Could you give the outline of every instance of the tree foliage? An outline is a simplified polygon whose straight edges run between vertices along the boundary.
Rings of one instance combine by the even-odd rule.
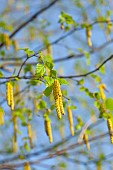
[[[17,1],[13,0],[2,1],[0,9],[0,100],[0,141],[1,139],[0,150],[1,154],[0,161],[0,169],[22,169],[27,170],[34,169],[76,169],[106,169],[113,169],[112,161],[113,155],[111,151],[113,142],[113,90],[112,86],[113,82],[112,73],[113,68],[112,64],[113,56],[112,52],[113,34],[113,5],[112,1],[106,0],[66,0],[65,3],[61,0],[36,1],[24,0]]]

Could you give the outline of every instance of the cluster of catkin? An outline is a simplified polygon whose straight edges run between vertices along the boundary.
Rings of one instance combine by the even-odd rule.
[[[60,84],[58,80],[56,79],[54,80],[53,89],[53,94],[55,101],[55,105],[58,118],[61,119],[62,117],[62,113],[64,116],[64,111],[62,99],[62,93],[60,88]]]
[[[89,47],[92,47],[91,37],[92,33],[91,34],[91,29],[88,25],[86,28],[86,32],[87,42]]]
[[[11,107],[11,110],[14,110],[14,100],[13,91],[13,87],[11,82],[7,82],[6,85],[6,97],[8,105]]]
[[[44,121],[45,131],[47,135],[49,138],[50,143],[54,142],[53,141],[52,133],[51,122],[49,118],[47,116]]]
[[[107,120],[107,124],[109,132],[110,138],[111,143],[113,144],[113,125],[112,121],[110,117],[108,117]]]
[[[68,106],[67,109],[68,117],[70,128],[70,130],[73,137],[74,135],[74,130],[73,121],[73,117],[72,112],[70,106]]]

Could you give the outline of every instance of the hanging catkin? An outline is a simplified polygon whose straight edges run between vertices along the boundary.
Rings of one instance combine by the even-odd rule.
[[[13,91],[13,87],[11,83],[10,85],[10,102],[11,110],[14,110],[14,102]]]
[[[105,84],[100,84],[99,87],[100,92],[102,100],[105,101],[106,97],[104,93],[104,89],[106,89],[106,88]]]
[[[53,89],[53,94],[55,101],[55,105],[58,118],[61,119],[62,118],[62,114],[64,114],[64,111],[62,99],[62,93],[60,88],[60,84],[58,80],[56,79],[54,80]]]
[[[90,146],[88,140],[88,136],[85,132],[83,136],[84,143],[85,143],[88,150],[90,150]]]
[[[107,118],[107,124],[109,132],[110,138],[111,143],[113,144],[113,124],[111,118]]]
[[[48,135],[47,124],[47,120],[45,118],[44,122],[44,126],[47,137]]]
[[[25,162],[24,165],[24,170],[31,170],[29,162]]]
[[[59,97],[55,100],[55,104],[57,115],[57,116],[60,120],[62,117],[60,108],[59,101]]]
[[[11,110],[14,110],[14,102],[13,89],[12,83],[8,82],[7,84],[6,82],[6,97],[8,105],[11,107]]]
[[[13,117],[13,121],[14,133],[14,140],[17,141],[17,117],[15,116]]]
[[[59,100],[59,102],[61,114],[65,115],[64,114],[64,109],[62,99],[60,95]]]
[[[14,50],[17,51],[18,47],[17,39],[16,41],[14,38],[13,42]]]
[[[14,153],[17,152],[18,148],[17,141],[15,141],[14,135],[13,137],[13,151]]]
[[[27,125],[28,136],[31,149],[32,148],[33,148],[32,133],[31,124],[29,122]]]
[[[6,95],[7,103],[10,107],[11,104],[10,95],[10,82],[6,83]]]
[[[9,50],[11,42],[9,36],[7,34],[3,34],[3,41],[7,50]]]
[[[70,128],[70,129],[72,136],[74,136],[74,132],[73,121],[73,117],[72,112],[70,106],[68,106],[67,109],[68,117]]]
[[[86,32],[87,42],[89,47],[92,47],[91,36],[92,35],[90,27],[86,27]]]
[[[13,122],[13,132],[14,130],[13,135],[13,152],[17,152],[18,148],[17,141],[17,117],[15,115],[12,120]]]
[[[50,143],[54,142],[53,141],[52,132],[51,125],[51,121],[49,119],[45,119],[44,121],[45,131],[47,135],[49,138]]]
[[[4,124],[4,109],[3,111],[2,107],[0,107],[0,126]]]

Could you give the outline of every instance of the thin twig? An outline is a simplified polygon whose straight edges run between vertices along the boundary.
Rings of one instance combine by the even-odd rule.
[[[95,72],[99,71],[100,68],[113,58],[113,55],[110,56],[110,57],[105,60],[104,61],[101,65],[100,63],[100,66],[99,66],[95,69],[91,71],[84,74],[76,75],[62,76],[58,76],[61,78],[74,78],[85,77]]]
[[[18,28],[13,31],[9,37],[11,40],[12,36],[13,38],[16,33],[17,33],[28,24],[32,21],[39,15],[48,9],[55,4],[58,0],[55,0],[53,1],[49,4],[40,10],[38,11],[34,14],[27,20],[21,24]],[[3,43],[1,43],[0,46],[0,48],[5,44]]]

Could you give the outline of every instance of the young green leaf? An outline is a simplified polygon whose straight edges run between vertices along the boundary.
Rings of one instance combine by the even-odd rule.
[[[35,70],[35,75],[39,77],[42,77],[43,76],[45,72],[45,69],[44,65],[38,63]]]
[[[106,109],[111,110],[113,110],[113,99],[112,98],[108,98],[108,100],[107,98],[105,102],[106,108]]]
[[[58,78],[58,79],[61,85],[62,84],[68,85],[68,83],[65,79],[61,78]]]
[[[54,78],[56,78],[57,74],[56,70],[51,70],[50,72],[50,76]]]
[[[52,83],[53,85],[54,79],[52,77],[46,76],[43,78],[47,81],[45,82],[46,86],[51,86]]]
[[[4,76],[3,75],[3,74],[0,70],[0,77]]]
[[[105,74],[105,66],[104,65],[99,69],[101,73],[101,74]]]
[[[45,64],[45,66],[51,70],[53,69],[53,63],[49,62],[46,61]]]
[[[53,86],[50,86],[46,88],[43,93],[44,93],[44,95],[48,97],[51,93],[53,88]]]

